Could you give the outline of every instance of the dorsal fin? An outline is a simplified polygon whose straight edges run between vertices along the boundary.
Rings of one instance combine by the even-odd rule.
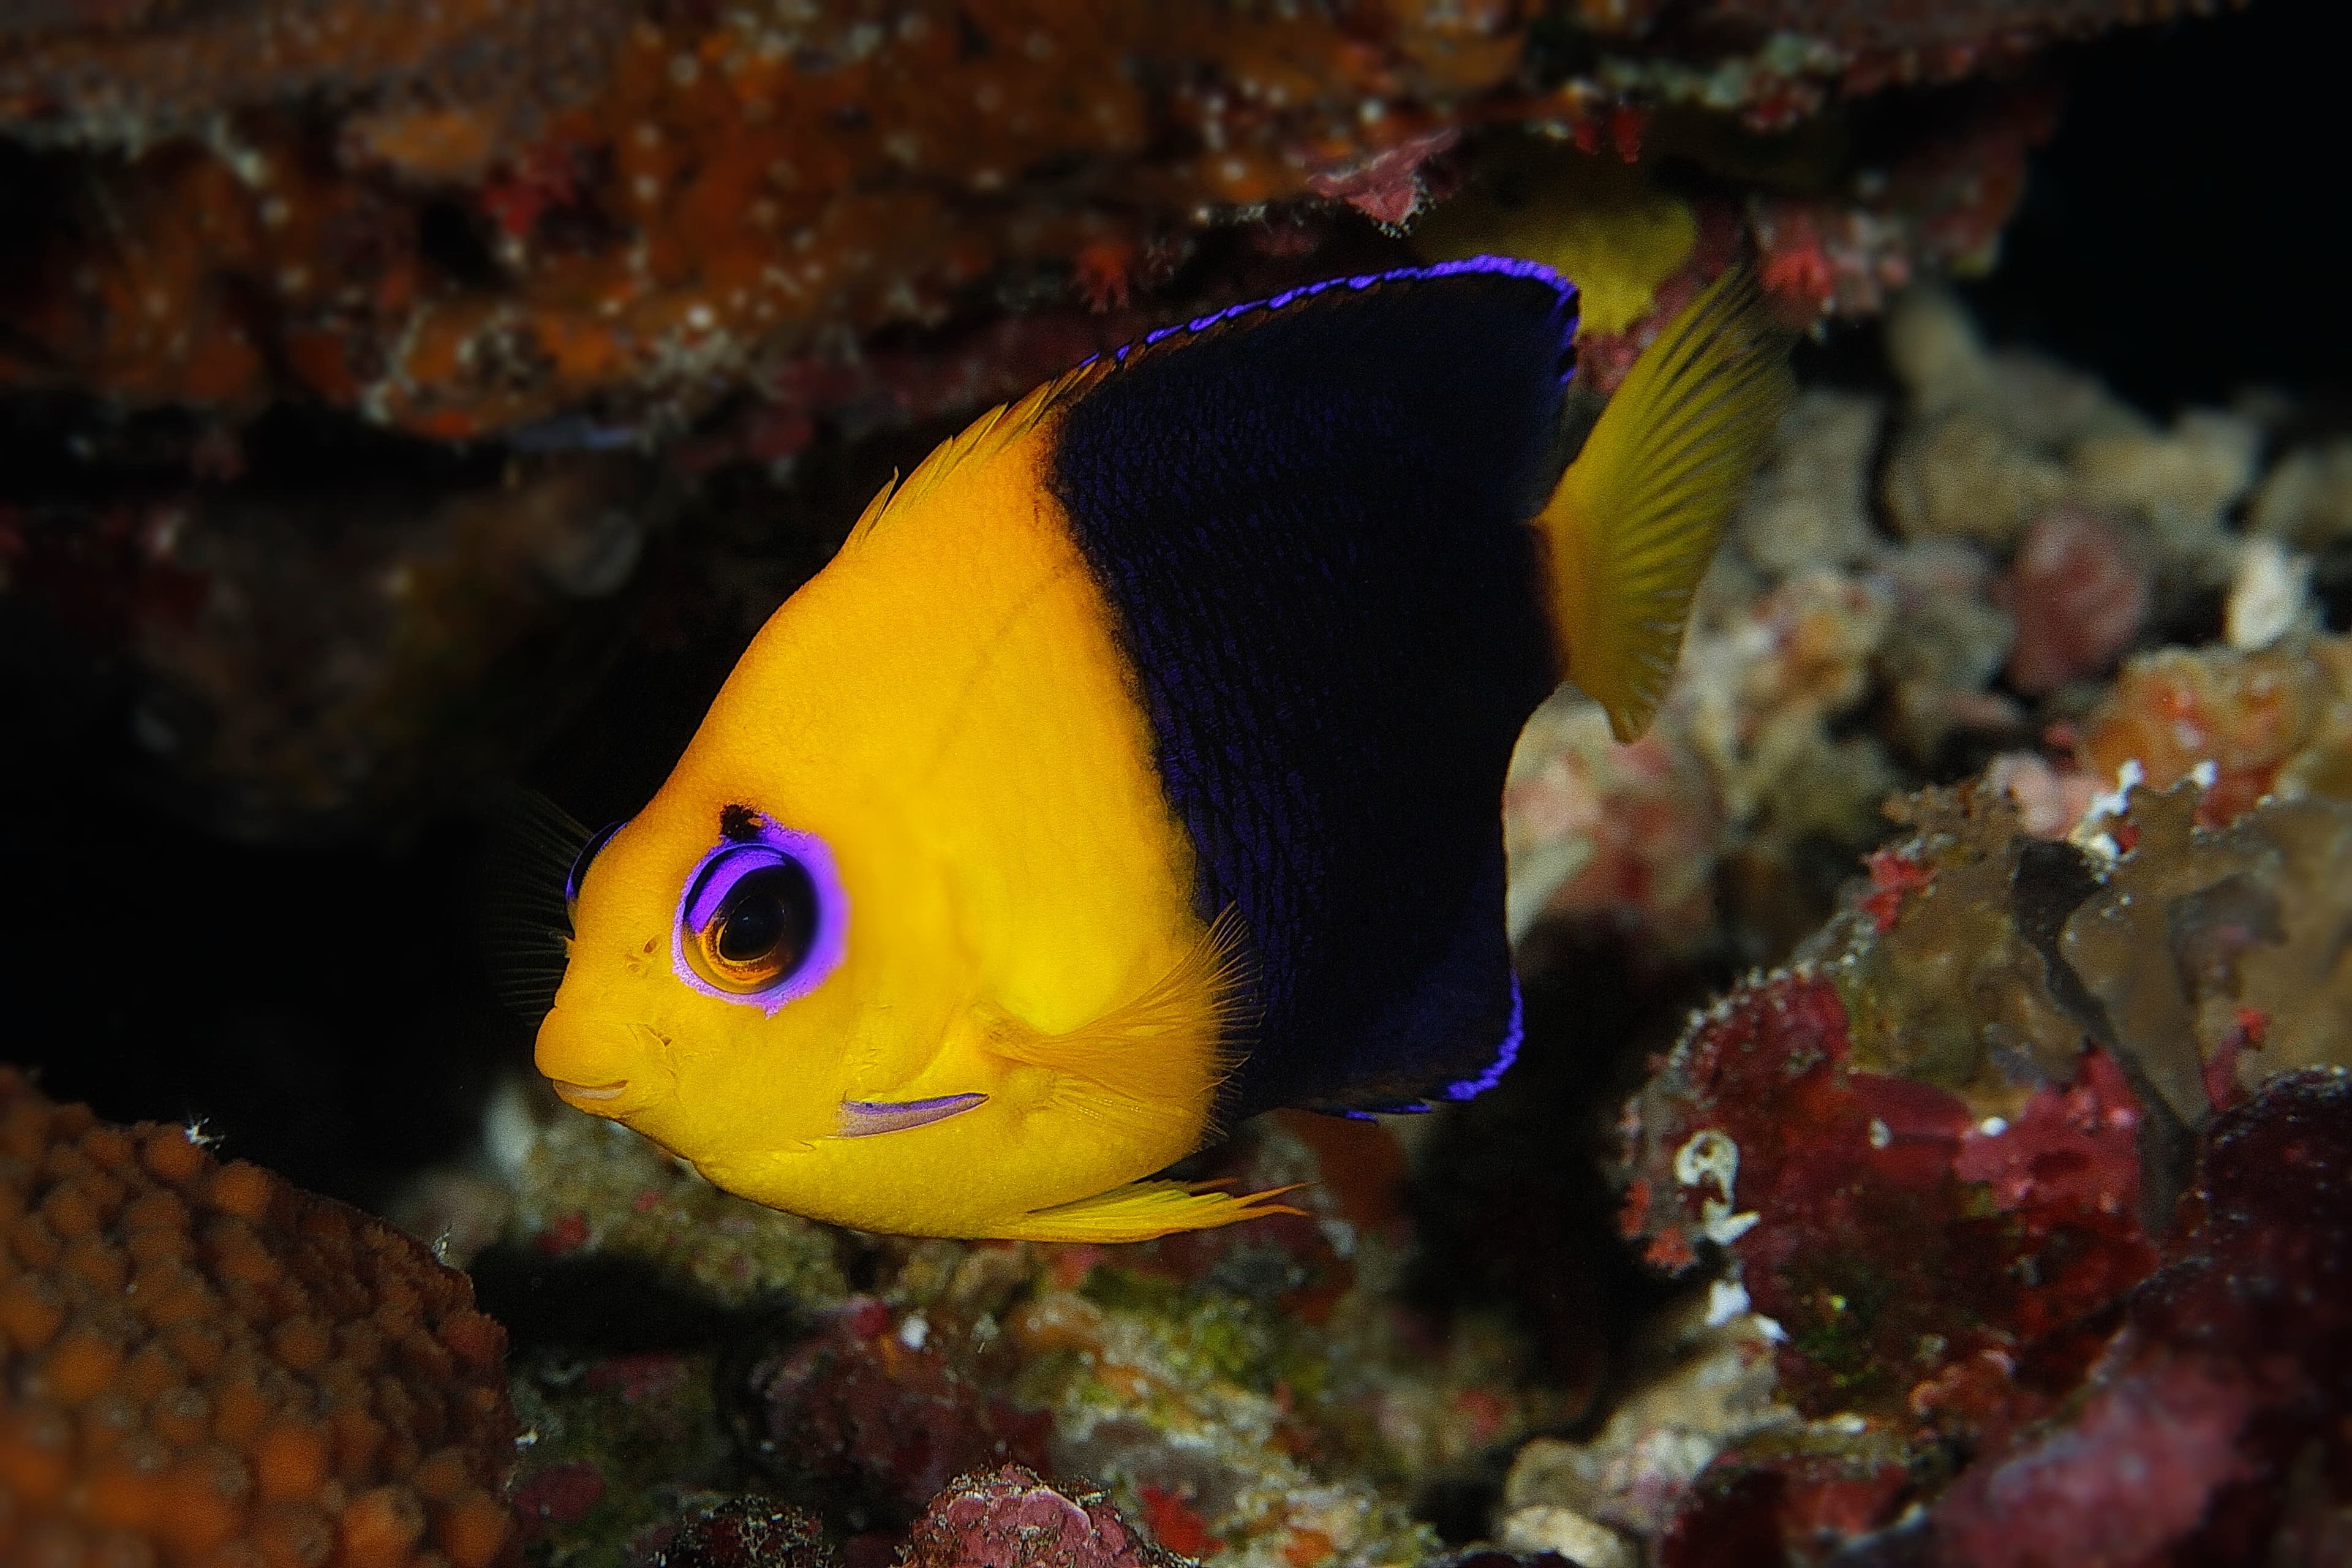
[[[920,504],[963,464],[985,460],[999,454],[1113,367],[1110,361],[1098,358],[1085,363],[1035,388],[1015,403],[997,405],[976,417],[961,433],[938,445],[903,481],[895,473],[867,505],[848,534],[844,550],[854,549],[897,512]]]

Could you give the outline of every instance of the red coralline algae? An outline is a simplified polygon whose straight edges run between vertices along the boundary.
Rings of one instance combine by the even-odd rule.
[[[2044,1086],[2036,1091],[2021,1115],[2004,1124],[1984,1123],[1970,1126],[1963,1136],[1952,1167],[1961,1181],[1987,1184],[2000,1207],[2014,1210],[2032,1202],[2050,1208],[2070,1204],[2084,1212],[2122,1215],[2137,1210],[2140,1176],[2137,1140],[2141,1115],[2136,1098],[2114,1058],[2103,1049],[2087,1052],[2074,1083],[2064,1087]]]
[[[1936,136],[1904,153],[1864,192],[1829,198],[1758,197],[1751,203],[1748,216],[1767,289],[1795,319],[1874,314],[1893,293],[1922,276],[1937,271],[1979,272],[1991,265],[2001,230],[2023,194],[2030,152],[2055,132],[2060,100],[2048,89],[2028,87],[1999,93]]]
[[[1146,1484],[1137,1489],[1152,1535],[1169,1549],[1183,1556],[1202,1559],[1222,1549],[1224,1543],[1210,1531],[1205,1522],[1182,1497],[1161,1487]]]
[[[2151,1562],[2264,1562],[2299,1490],[2344,1509],[2352,1497],[2352,1079],[2338,1071],[2284,1077],[2214,1123],[2184,1231],[2168,1248],[2165,1267],[2127,1296],[2124,1323],[2091,1373],[2087,1396],[2066,1416],[1978,1461],[1936,1502],[1927,1520],[1932,1562],[1972,1565],[2126,1565]]]
[[[470,1284],[390,1226],[241,1162],[220,1163],[181,1127],[103,1124],[85,1106],[53,1106],[13,1069],[0,1069],[0,1559],[14,1563],[161,1563],[166,1568],[488,1568],[515,1560],[515,1531],[499,1489],[511,1458],[512,1419],[503,1379],[504,1331],[473,1307]]]
[[[1930,870],[1895,848],[1883,848],[1867,857],[1864,865],[1871,890],[1860,900],[1859,908],[1881,935],[1895,926],[1905,898],[1928,885],[1933,877]]]
[[[829,1315],[812,1335],[753,1376],[778,1461],[798,1474],[860,1488],[886,1505],[910,1513],[961,1471],[1009,1459],[1043,1465],[1051,1422],[1045,1412],[1020,1408],[1002,1394],[972,1382],[944,1355],[897,1332],[890,1310],[879,1300],[861,1297]]]
[[[1975,1467],[1946,1493],[1936,1507],[1937,1555],[1944,1561],[1982,1567],[2140,1564],[2182,1536],[2203,1517],[2215,1487],[2234,1478],[2236,1439],[2251,1407],[2245,1389],[2198,1367],[2168,1379],[2128,1383],[2096,1392],[2063,1428],[1998,1465]]]
[[[1811,1562],[1843,1547],[1842,1562],[1955,1568],[2137,1568],[2153,1563],[2326,1562],[2352,1499],[2352,1074],[2333,1070],[2284,1074],[2215,1121],[2159,1268],[2113,1268],[2083,1287],[2063,1312],[2006,1336],[1969,1329],[1975,1349],[1913,1386],[1906,1413],[1874,1408],[1868,1382],[1847,1377],[1828,1385],[1802,1363],[1828,1352],[1823,1336],[1799,1331],[1782,1361],[1783,1390],[1811,1414],[1838,1413],[1802,1428],[1769,1427],[1718,1457],[1679,1508],[1659,1547],[1669,1568],[1731,1562]],[[1951,1173],[2006,1212],[2067,1211],[2078,1223],[2076,1246],[2127,1195],[2115,1182],[2132,1162],[2128,1086],[2097,1053],[2067,1091],[2044,1090],[2010,1129],[1963,1131]],[[1751,988],[1685,1045],[1695,1066],[1822,1019],[1798,981]],[[1938,1259],[1931,1279],[1885,1278],[1900,1288],[1982,1304],[1978,1268],[2000,1264],[1921,1232],[1908,1242]],[[1736,1238],[1730,1247],[1760,1308],[1777,1287],[1764,1258]],[[1939,1122],[1931,1104],[1912,1095],[1912,1140],[1932,1142]],[[1753,1235],[1790,1223],[1790,1214],[1759,1194]],[[1856,1170],[1854,1187],[1900,1185],[1899,1173]],[[1879,1118],[1871,1142],[1896,1149],[1906,1135]],[[1743,1160],[1738,1176],[1744,1199],[1759,1184]],[[2006,1267],[2045,1270],[2047,1250]],[[1811,1244],[1853,1246],[1852,1227]],[[1885,1313],[1885,1305],[1847,1299],[1844,1310]],[[1881,1263],[1895,1258],[1897,1241],[1879,1239]],[[1899,1526],[1894,1516],[1912,1501],[1925,1504]],[[1817,1077],[1818,1060],[1786,1088]]]
[[[908,1535],[899,1559],[905,1568],[1177,1568],[1183,1561],[1133,1528],[1098,1494],[1071,1496],[1052,1487],[1024,1467],[1008,1464],[992,1470],[961,1476],[932,1501]]]
[[[1738,1449],[1708,1470],[1691,1497],[1676,1510],[1657,1551],[1658,1568],[1716,1568],[1727,1564],[1808,1562],[1885,1523],[1915,1486],[1903,1464],[1879,1455],[1806,1452],[1776,1455],[1759,1463]]]
[[[1745,984],[1698,1024],[1628,1113],[1629,1169],[1646,1187],[1648,1204],[1623,1215],[1630,1236],[1680,1234],[1694,1258],[1710,1242],[1738,1260],[1751,1304],[1790,1336],[1780,1353],[1783,1394],[1810,1415],[1855,1411],[1907,1420],[1918,1389],[1987,1352],[2016,1359],[2148,1271],[2156,1254],[2137,1232],[2134,1104],[2119,1073],[2095,1055],[2085,1059],[2072,1088],[2044,1089],[2013,1130],[1979,1123],[1960,1100],[1927,1083],[1852,1069],[1844,1006],[1828,979],[1798,973]]]
[[[1310,174],[1307,184],[1316,195],[1348,205],[1382,225],[1394,228],[1407,224],[1423,205],[1427,195],[1421,167],[1454,145],[1460,132],[1448,126],[1428,133],[1343,169]]]
[[[1994,602],[2016,619],[2016,638],[2005,671],[2011,685],[2027,695],[2042,695],[2068,683],[2105,674],[2134,642],[2151,607],[2154,582],[2152,566],[2128,531],[2110,518],[2071,505],[2046,513],[2030,524],[2012,563],[1995,586]]]

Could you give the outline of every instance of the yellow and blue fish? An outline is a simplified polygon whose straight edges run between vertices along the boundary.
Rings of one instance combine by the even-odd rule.
[[[1500,784],[1524,719],[1565,677],[1607,705],[1621,738],[1640,732],[1668,681],[1694,587],[1787,399],[1785,349],[1747,271],[1727,272],[1661,334],[1567,462],[1576,291],[1542,266],[1483,258],[1323,283],[1160,331],[985,415],[870,504],[836,557],[774,614],[736,666],[672,774],[638,816],[593,839],[573,865],[567,968],[537,1037],[537,1063],[567,1102],[648,1135],[722,1187],[772,1206],[871,1231],[1118,1242],[1272,1213],[1276,1194],[1235,1195],[1150,1178],[1243,1118],[1278,1105],[1367,1113],[1467,1099],[1496,1081],[1519,1047],[1520,1004],[1505,930]]]

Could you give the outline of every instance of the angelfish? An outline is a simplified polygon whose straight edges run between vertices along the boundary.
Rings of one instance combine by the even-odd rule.
[[[572,869],[568,962],[535,1057],[564,1100],[643,1132],[726,1189],[774,1207],[870,1231],[1118,1242],[1274,1213],[1279,1194],[1231,1194],[1150,1178],[1246,1116],[1279,1105],[1365,1113],[1468,1099],[1496,1080],[1520,1045],[1520,1002],[1505,931],[1500,785],[1523,721],[1566,678],[1607,707],[1621,739],[1642,731],[1670,679],[1694,587],[1789,395],[1786,351],[1748,270],[1728,271],[1664,330],[1566,462],[1576,291],[1542,266],[1484,258],[1325,282],[1159,331],[986,414],[870,503],[835,558],[775,612],[732,671],[673,773],[641,813],[588,845]]]

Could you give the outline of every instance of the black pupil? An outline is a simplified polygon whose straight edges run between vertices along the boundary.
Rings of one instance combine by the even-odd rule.
[[[727,897],[719,913],[715,946],[718,955],[728,963],[745,964],[772,961],[786,971],[799,963],[815,925],[815,893],[806,871],[796,863],[787,862],[747,873]]]

